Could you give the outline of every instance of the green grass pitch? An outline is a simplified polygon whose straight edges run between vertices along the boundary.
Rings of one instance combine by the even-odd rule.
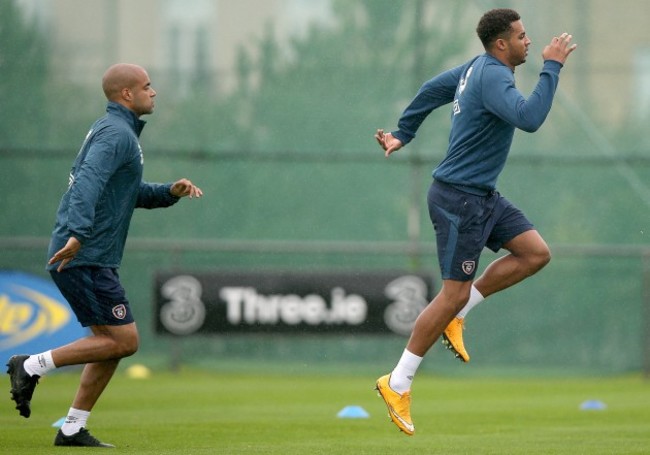
[[[289,376],[277,373],[245,372],[233,373],[186,369],[180,373],[156,372],[148,379],[128,379],[121,367],[91,416],[88,427],[98,439],[117,445],[115,453],[136,454],[412,454],[646,454],[650,452],[650,384],[637,376],[611,378],[551,379],[511,379],[451,378],[420,374],[414,383],[412,412],[417,434],[412,437],[405,436],[389,421],[384,404],[373,389],[375,377],[362,375],[321,374]],[[8,376],[4,378],[5,398],[0,409],[0,453],[16,455],[61,454],[87,452],[77,448],[54,448],[52,444],[56,429],[51,425],[66,413],[77,384],[78,372],[53,374],[43,379],[35,391],[30,419],[19,417],[10,400]],[[370,415],[368,419],[338,419],[337,413],[347,405],[362,406]],[[608,406],[605,410],[580,411],[580,403],[591,399],[600,400]]]

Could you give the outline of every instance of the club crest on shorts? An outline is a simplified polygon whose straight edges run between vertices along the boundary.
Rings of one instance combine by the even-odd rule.
[[[462,269],[465,274],[470,275],[472,274],[475,268],[475,261],[464,261],[461,266]]]
[[[115,318],[120,319],[120,320],[125,318],[126,316],[126,308],[124,304],[120,304],[112,308],[112,314],[113,314]]]

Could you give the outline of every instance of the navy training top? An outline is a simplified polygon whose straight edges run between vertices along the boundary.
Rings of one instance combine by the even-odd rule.
[[[543,123],[550,110],[557,85],[562,64],[553,60],[545,60],[537,85],[527,100],[515,86],[514,71],[486,52],[462,65],[439,74],[424,84],[402,115],[398,123],[398,130],[391,133],[405,145],[414,138],[419,127],[431,111],[453,101],[448,151],[444,159],[433,171],[433,177],[439,181],[476,189],[478,194],[495,189],[498,177],[504,166],[511,146],[515,128],[530,132],[536,131]]]
[[[74,236],[82,245],[77,255],[66,267],[93,266],[116,268],[120,265],[132,215],[136,207],[148,208],[167,207],[175,203],[180,199],[170,194],[171,185],[142,182],[144,157],[138,139],[146,122],[141,120],[131,111],[118,103],[108,102],[107,113],[92,125],[75,160],[70,173],[68,189],[62,198],[56,216],[56,220],[48,251],[48,259],[64,246],[70,237]],[[59,263],[46,266],[49,271],[57,268]]]

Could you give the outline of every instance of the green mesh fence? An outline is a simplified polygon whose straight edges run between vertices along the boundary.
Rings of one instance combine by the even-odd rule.
[[[147,155],[146,176],[151,181],[167,181],[180,174],[190,176],[206,190],[203,200],[184,200],[171,209],[151,211],[136,210],[121,275],[142,334],[142,355],[156,358],[161,364],[239,362],[283,362],[308,367],[339,368],[345,365],[390,366],[407,341],[399,336],[360,336],[350,332],[346,337],[301,336],[218,336],[180,341],[153,334],[153,274],[158,270],[278,269],[437,270],[433,236],[422,199],[415,202],[421,216],[420,237],[413,250],[409,249],[408,214],[414,187],[425,193],[429,180],[430,165],[423,162],[416,166],[407,160],[386,161],[381,157],[313,160],[295,156],[203,159],[162,156],[153,151]],[[531,162],[515,157],[502,179],[501,190],[530,216],[556,253],[550,265],[533,278],[486,301],[470,314],[465,335],[475,371],[526,371],[616,373],[641,370],[644,366],[644,265],[645,210],[635,194],[608,165],[597,160],[582,162]],[[20,269],[43,275],[47,241],[71,156],[35,155],[3,157],[1,164],[6,173],[5,184],[22,187],[20,197],[3,199],[2,249],[1,269]],[[423,367],[435,372],[463,373],[438,345]],[[487,251],[479,264],[483,267],[497,256]],[[635,167],[639,174],[647,173],[646,165]]]
[[[173,209],[135,212],[121,274],[142,333],[142,355],[164,364],[295,364],[299,368],[367,365],[384,371],[392,366],[407,340],[396,336],[348,337],[225,336],[177,341],[153,334],[152,276],[158,269],[276,268],[437,270],[433,234],[424,203],[432,169],[444,154],[449,128],[449,109],[443,108],[430,115],[412,144],[386,161],[371,137],[376,128],[394,129],[399,113],[426,79],[482,51],[473,30],[482,11],[502,5],[492,1],[450,2],[446,1],[334,0],[328,4],[328,20],[306,28],[303,36],[279,43],[271,18],[264,32],[242,38],[232,63],[189,75],[167,62],[147,67],[158,92],[156,109],[142,135],[147,181],[169,181],[188,176],[206,192],[202,201],[183,201]],[[517,85],[525,95],[532,92],[541,64],[540,52],[551,37],[568,29],[580,46],[563,70],[554,106],[544,126],[534,134],[517,132],[508,164],[498,183],[500,191],[525,211],[555,252],[553,262],[538,275],[480,305],[469,317],[466,338],[474,369],[463,368],[436,345],[423,367],[433,372],[509,371],[617,373],[650,369],[649,352],[647,237],[650,233],[650,164],[647,128],[649,32],[644,21],[650,12],[650,2],[623,0],[615,3],[570,0],[549,9],[543,2],[511,2],[520,12],[533,43],[527,63],[516,71]],[[97,27],[96,36],[71,39],[75,47],[63,50],[56,30],[75,31],[64,20],[92,16],[98,2],[56,3],[33,14],[73,7],[86,13],[31,17],[14,0],[0,3],[0,51],[0,191],[0,246],[0,268],[25,270],[44,276],[45,254],[57,204],[66,187],[70,165],[90,124],[102,113],[104,104],[99,84],[104,69],[115,60],[137,60],[137,54],[123,55],[113,38],[132,29],[115,3],[96,13],[107,27]],[[144,41],[140,50],[128,45],[129,51],[148,57],[165,55],[169,39],[156,35],[166,6],[156,3]],[[616,32],[619,41],[635,45],[612,48],[610,35],[593,31],[610,29],[613,22],[628,24]],[[79,63],[77,51],[80,39],[96,60]],[[228,23],[251,20],[247,15],[228,17]],[[481,267],[495,256],[486,252]],[[179,80],[193,80],[181,91]]]

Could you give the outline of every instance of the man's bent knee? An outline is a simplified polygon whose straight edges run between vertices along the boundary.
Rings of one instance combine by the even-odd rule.
[[[547,265],[551,259],[551,253],[548,246],[536,230],[531,230],[523,233],[504,245],[504,248],[520,260],[526,269],[527,274],[532,275]]]
[[[551,258],[551,251],[547,247],[537,252],[533,256],[529,258],[532,271],[533,274],[540,270],[544,267],[550,262]]]
[[[130,339],[120,340],[117,349],[117,356],[120,358],[128,357],[136,353],[139,347],[139,342],[137,337]]]
[[[462,282],[451,280],[444,280],[441,292],[444,296],[445,302],[454,308],[455,314],[465,306],[469,298],[472,281]]]
[[[96,336],[104,336],[110,338],[112,341],[111,349],[113,358],[122,358],[130,356],[136,353],[139,347],[139,337],[138,332],[134,323],[121,326],[96,326],[90,327]]]

